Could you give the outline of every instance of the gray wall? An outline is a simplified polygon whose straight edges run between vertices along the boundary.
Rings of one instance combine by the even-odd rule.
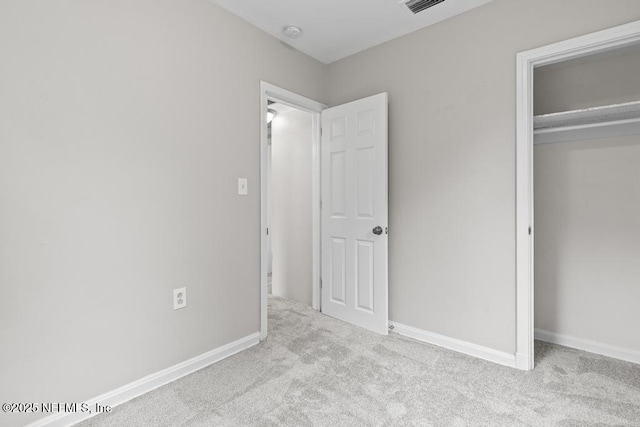
[[[259,83],[262,79],[323,102],[326,91],[326,67],[204,0],[70,0],[48,1],[3,0],[0,4],[0,282],[0,402],[80,402],[253,333],[259,330]],[[172,288],[187,286],[189,306],[184,310],[172,311]],[[237,197],[237,177],[248,177],[249,197]],[[34,418],[2,416],[0,423],[23,423]]]
[[[292,110],[277,115],[272,122],[272,146],[271,193],[272,213],[270,225],[273,260],[272,291],[274,295],[296,300],[311,305],[312,299],[312,127],[311,114],[300,110]]]
[[[415,327],[510,353],[515,349],[515,53],[640,19],[640,3],[636,0],[579,0],[555,1],[496,0],[472,11],[329,65],[330,103],[334,105],[383,91],[389,92],[390,124],[389,157],[390,213],[390,269],[389,298],[391,319]]]
[[[535,114],[544,114],[635,101],[640,100],[640,46],[631,47],[542,67],[535,70],[534,93],[534,108]]]
[[[515,53],[640,18],[640,3],[636,0],[587,0],[553,1],[497,0],[480,8],[325,67],[203,0],[63,0],[47,2],[4,0],[0,3],[0,283],[4,295],[0,302],[0,401],[82,401],[259,330],[259,173],[258,80],[262,79],[323,102],[336,104],[387,90],[390,95],[390,315],[399,322],[512,353],[515,347],[515,196]],[[171,288],[188,286],[189,307],[175,313],[171,307]],[[236,197],[236,178],[249,178],[249,197]]]
[[[638,351],[640,347],[640,334],[630,326],[640,324],[640,198],[640,135],[540,145],[534,147],[535,208],[535,326],[543,330]],[[619,55],[593,56],[536,70],[534,87],[535,109],[542,112],[553,112],[629,101],[640,100],[640,54],[636,52]]]

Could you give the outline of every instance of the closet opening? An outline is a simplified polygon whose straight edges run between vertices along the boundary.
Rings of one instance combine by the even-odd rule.
[[[534,191],[534,339],[570,347],[608,356],[640,363],[640,335],[631,325],[640,324],[640,160],[640,44],[539,67],[534,69],[534,136],[533,159]]]
[[[516,283],[517,300],[516,313],[516,368],[527,370],[533,369],[535,361],[534,342],[544,351],[545,341],[640,364],[640,337],[632,325],[640,323],[640,262],[640,143],[640,21],[524,52],[518,53],[516,171]]]

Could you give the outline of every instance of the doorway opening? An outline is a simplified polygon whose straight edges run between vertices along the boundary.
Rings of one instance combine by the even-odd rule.
[[[534,143],[564,142],[585,139],[619,137],[640,124],[640,115],[636,118],[616,116],[620,111],[619,107],[609,120],[603,120],[603,110],[585,108],[569,112],[536,116],[534,125],[534,71],[546,66],[584,59],[594,55],[615,55],[615,51],[629,48],[640,43],[640,21],[628,24],[517,54],[517,126],[516,159],[516,289],[517,296],[516,317],[516,367],[525,370],[534,369],[534,340],[536,336],[534,318],[534,238],[535,234],[534,217]],[[624,355],[614,353],[620,349],[613,346],[594,346],[586,340],[556,342],[594,352],[610,351],[608,355],[625,359]],[[538,330],[538,337],[546,340],[566,338],[560,334],[542,336]],[[561,121],[545,129],[538,129],[541,122]],[[627,353],[626,361],[638,356],[636,363],[640,362],[640,357],[632,351]],[[551,156],[550,161],[557,163],[558,159]],[[536,183],[542,185],[538,175]],[[577,196],[574,190],[570,197]],[[546,261],[540,256],[541,263]],[[552,187],[557,190],[557,183]]]
[[[261,316],[260,339],[266,339],[267,332],[268,295],[272,293],[291,299],[307,302],[316,310],[320,310],[320,113],[326,106],[315,101],[265,82],[261,82],[261,122],[261,253],[260,308]],[[309,277],[311,283],[300,282],[302,277]]]
[[[268,107],[282,105],[311,115],[311,235],[312,307],[328,315],[384,335],[388,334],[388,235],[388,94],[382,93],[328,108],[317,102],[261,81],[261,320],[260,335],[263,340],[267,335],[268,288],[270,259],[269,218],[270,200],[279,203],[269,195],[269,131],[268,116],[273,117],[278,111]],[[278,268],[274,250],[273,269]],[[274,290],[277,285],[274,271]],[[321,271],[326,283],[322,284]]]
[[[268,100],[267,124],[268,128],[268,159],[267,200],[268,210],[267,219],[269,256],[268,275],[268,294],[312,305],[312,128],[312,114],[273,100]]]

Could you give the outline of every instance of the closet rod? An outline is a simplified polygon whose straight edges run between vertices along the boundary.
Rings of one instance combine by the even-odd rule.
[[[640,134],[640,101],[621,104],[617,104],[536,116],[534,118],[534,144],[561,142],[578,140],[633,135]]]

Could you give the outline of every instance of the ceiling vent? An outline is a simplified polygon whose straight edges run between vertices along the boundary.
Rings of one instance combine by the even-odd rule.
[[[416,14],[445,1],[446,0],[408,0],[405,4],[412,13]]]

